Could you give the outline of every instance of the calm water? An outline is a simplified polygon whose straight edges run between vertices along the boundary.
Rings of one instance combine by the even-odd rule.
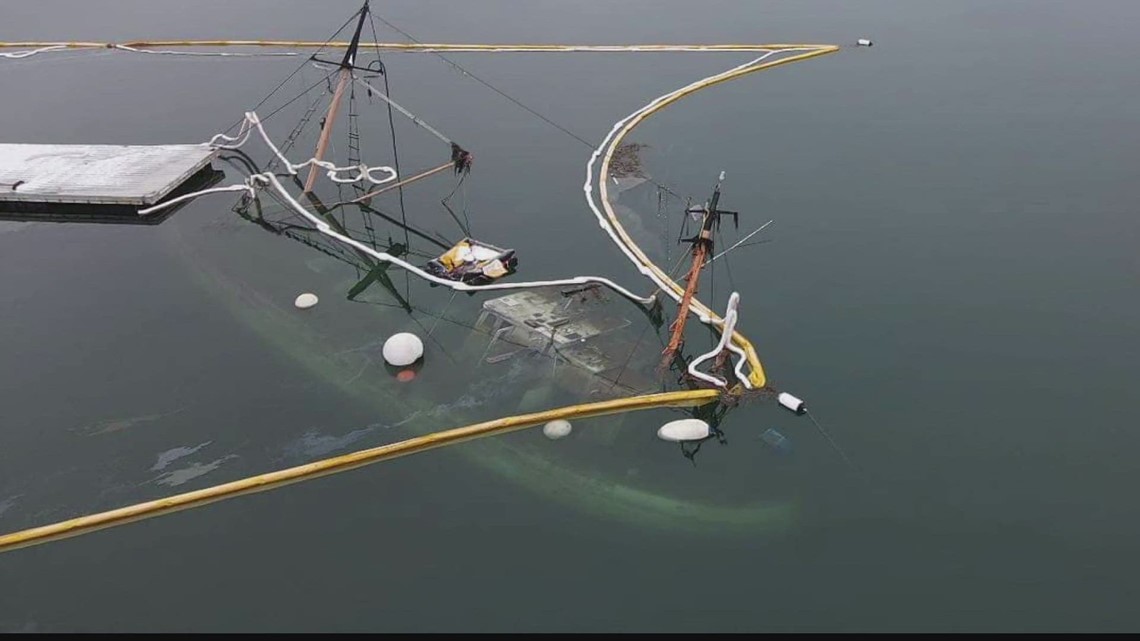
[[[741,232],[724,230],[729,241],[772,218],[766,243],[741,249],[700,296],[720,308],[733,288],[743,294],[741,326],[757,346],[772,383],[804,398],[861,470],[852,472],[807,421],[765,404],[745,405],[725,419],[728,444],[706,443],[694,465],[652,436],[667,410],[580,423],[571,439],[551,444],[535,430],[431,453],[0,556],[0,631],[439,631],[1134,631],[1140,516],[1134,507],[1137,400],[1140,162],[1140,46],[1134,36],[1140,7],[1130,2],[518,2],[384,2],[374,9],[421,40],[440,42],[851,42],[869,36],[876,44],[752,76],[685,99],[636,130],[650,172],[682,193],[703,198],[719,170],[728,171],[723,206],[742,211]],[[8,532],[496,416],[570,402],[542,386],[547,364],[528,362],[489,371],[452,359],[467,330],[387,307],[345,301],[353,268],[237,218],[226,195],[198,200],[156,227],[0,222],[0,531]],[[601,273],[640,290],[646,286],[597,228],[580,192],[589,149],[428,54],[386,55],[394,97],[477,154],[465,199],[476,237],[520,250],[520,279]],[[298,65],[297,59],[192,59],[95,52],[1,61],[0,141],[140,144],[199,142],[234,122]],[[612,123],[661,93],[747,60],[747,54],[454,55],[461,65],[587,140],[600,140]],[[324,39],[356,3],[205,2],[5,0],[0,40],[255,38]],[[384,336],[418,326],[434,329],[426,366],[412,386],[398,387],[373,359]],[[393,282],[421,309],[471,319],[482,301],[416,285],[393,271]],[[455,184],[445,179],[407,193],[408,212],[422,227],[457,236],[439,202]],[[404,170],[437,164],[444,152],[429,135],[400,128]],[[675,260],[646,193],[629,196],[650,250]],[[789,437],[794,452],[777,458],[758,437],[769,426]],[[767,505],[756,519],[737,519],[708,506]],[[302,316],[290,304],[299,291],[317,291],[322,305]],[[382,140],[387,124],[374,106],[361,128]],[[656,499],[627,499],[617,487],[650,490]],[[284,114],[269,129],[281,139],[291,127]],[[380,39],[401,39],[379,24]]]

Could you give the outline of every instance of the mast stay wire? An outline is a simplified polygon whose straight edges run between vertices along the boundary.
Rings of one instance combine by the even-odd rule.
[[[255,112],[283,87],[287,82],[304,69],[315,56],[350,24],[357,15],[355,12],[330,37],[299,66],[283,80],[255,106],[249,110]],[[244,119],[240,119],[224,131],[228,133],[243,123]]]
[[[576,140],[590,149],[594,150],[594,144],[566,128],[476,75],[466,69],[446,56],[436,51],[427,50],[465,76],[469,77],[555,128]],[[418,45],[424,44],[405,31],[390,22],[380,15],[375,17],[381,22],[399,33],[412,42]],[[682,197],[667,186],[660,183],[652,178],[647,178],[650,182],[677,198]]]
[[[386,101],[392,146],[393,160],[393,166],[398,176],[402,176],[399,159],[396,134],[394,125],[393,108],[391,102]],[[403,185],[397,182],[397,189],[401,218],[405,239],[405,247],[410,249],[410,238],[408,230]],[[375,53],[381,74],[384,79],[385,90],[384,94],[390,97],[389,73],[380,56],[379,48],[377,47]],[[378,37],[375,26],[374,12],[368,11],[369,20],[374,43],[378,42]],[[410,274],[405,271],[406,291],[410,289]]]

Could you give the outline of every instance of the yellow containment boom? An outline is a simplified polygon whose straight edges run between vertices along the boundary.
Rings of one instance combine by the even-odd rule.
[[[524,429],[558,419],[579,419],[660,407],[694,407],[717,401],[722,392],[713,388],[644,395],[566,407],[488,421],[418,437],[206,488],[0,536],[0,552],[57,540],[324,476],[435,448]],[[621,122],[597,151],[603,157],[598,179],[603,214],[595,212],[627,254],[651,279],[680,298],[685,290],[646,257],[621,225],[608,199],[609,168],[615,151],[630,131],[652,114],[691,93],[740,76],[838,51],[839,46],[800,44],[644,45],[593,45],[360,43],[361,47],[391,51],[424,52],[480,52],[497,53],[520,52],[764,52],[785,51],[796,54],[771,62],[745,65],[707,78],[665,95]],[[139,41],[121,44],[93,42],[0,42],[0,49],[21,48],[29,51],[0,54],[0,58],[20,58],[42,52],[70,49],[105,48],[142,53],[181,53],[174,51],[159,51],[156,47],[191,47],[342,48],[350,46],[349,42],[242,40],[185,40],[177,41]],[[733,331],[732,341],[746,353],[750,371],[748,381],[755,390],[766,386],[766,377],[753,345],[741,334]],[[690,310],[722,327],[723,320],[699,300],[691,300]],[[423,174],[444,170],[450,163]]]
[[[397,52],[513,53],[626,52],[718,52],[722,53],[811,48],[823,48],[831,45],[792,44],[672,44],[610,45],[540,44],[472,44],[450,43],[367,43],[362,41],[359,46],[364,49]],[[279,40],[143,40],[120,43],[104,42],[0,42],[0,48],[51,49],[114,48],[145,50],[161,47],[211,48],[226,47],[251,47],[293,49],[346,48],[352,43],[345,41],[326,42]]]
[[[723,73],[711,76],[665,96],[636,114],[617,130],[605,147],[598,183],[601,205],[605,211],[609,224],[618,235],[626,248],[636,256],[636,261],[643,267],[653,272],[656,281],[668,285],[677,296],[684,296],[685,289],[671,279],[669,275],[651,261],[635,243],[622,226],[608,199],[609,174],[612,157],[624,138],[639,124],[654,113],[692,93],[741,76],[839,51],[840,47],[831,45],[763,45],[762,50],[814,48],[808,51],[770,62],[742,67]],[[746,353],[750,369],[749,381],[756,390],[767,385],[764,371],[754,347],[740,332],[734,332],[732,341]],[[724,320],[695,297],[689,307],[695,312],[708,317],[720,324]]]
[[[559,419],[581,419],[623,412],[663,407],[690,407],[704,405],[717,400],[721,393],[717,390],[705,389],[671,392],[630,397],[553,409],[540,412],[502,418],[413,438],[395,443],[337,456],[298,466],[250,477],[215,486],[0,536],[0,552],[8,551],[92,532],[244,495],[281,487],[293,483],[350,470],[386,460],[485,437],[519,430]]]

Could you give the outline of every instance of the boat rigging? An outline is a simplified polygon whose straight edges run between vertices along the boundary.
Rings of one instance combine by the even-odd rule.
[[[363,27],[371,14],[367,0],[356,15],[354,33],[348,42],[203,41],[112,43],[0,43],[0,48],[22,47],[28,50],[1,54],[6,59],[20,59],[69,49],[101,47],[123,52],[174,55],[235,55],[230,52],[196,52],[159,50],[154,47],[241,46],[316,48],[303,65],[332,66],[336,78],[312,156],[297,164],[285,156],[319,106],[314,100],[301,123],[279,148],[268,135],[256,110],[269,96],[242,117],[235,135],[220,133],[202,146],[234,157],[250,139],[263,141],[272,154],[268,170],[250,173],[241,184],[195,190],[138,211],[145,217],[211,193],[241,192],[241,208],[256,207],[259,213],[246,219],[354,263],[365,275],[348,292],[352,300],[377,281],[409,311],[412,307],[386,274],[392,264],[429,283],[469,293],[505,290],[549,291],[553,288],[605,286],[639,305],[650,317],[661,312],[659,293],[674,298],[679,307],[660,366],[681,373],[685,325],[690,312],[720,334],[715,349],[688,362],[680,381],[689,389],[623,397],[513,416],[440,432],[156,501],[0,536],[0,551],[31,545],[365,465],[401,455],[566,418],[580,418],[657,407],[705,407],[715,437],[722,438],[718,425],[731,401],[719,407],[716,401],[739,396],[741,390],[769,390],[759,358],[750,342],[737,330],[739,295],[733,292],[723,318],[696,298],[701,270],[723,254],[713,256],[713,236],[723,216],[738,214],[719,209],[720,181],[707,205],[686,212],[700,217],[700,230],[688,240],[692,262],[684,289],[644,255],[621,225],[608,198],[610,162],[625,137],[647,117],[691,93],[748,74],[840,51],[840,47],[827,44],[630,46],[379,44],[370,44],[379,50],[456,51],[516,52],[523,51],[749,51],[761,54],[756,59],[659,96],[617,123],[588,159],[583,189],[588,205],[603,229],[637,269],[655,285],[652,292],[644,297],[602,276],[585,276],[530,282],[499,282],[515,272],[503,258],[507,251],[471,239],[466,228],[463,239],[451,245],[408,224],[402,197],[400,225],[406,242],[381,245],[374,237],[373,216],[395,221],[373,205],[373,198],[449,170],[461,181],[471,172],[473,155],[391,99],[387,68],[378,60],[360,67]],[[359,156],[359,134],[351,106],[357,84],[387,104],[389,124],[397,111],[447,144],[447,160],[404,179],[399,169],[392,126],[393,166],[365,164]],[[327,160],[334,128],[347,93],[349,105],[349,162],[343,166]],[[411,235],[446,250],[436,258],[444,269],[429,269],[408,261],[414,254]],[[277,227],[260,218],[263,196],[275,200],[286,214],[303,223]],[[355,194],[328,207],[316,192],[322,175],[339,189],[350,184]],[[349,204],[358,207],[371,235],[366,241],[353,237],[342,216]],[[479,81],[585,144],[590,144],[483,80]],[[560,319],[552,319],[539,333],[556,343]],[[317,57],[323,49],[345,48],[339,63]],[[710,359],[722,377],[698,371],[696,366]],[[730,382],[725,365],[736,356],[735,383]],[[384,77],[384,92],[360,75]],[[780,404],[802,414],[802,400],[787,401]],[[281,179],[297,187],[306,204],[291,193]]]

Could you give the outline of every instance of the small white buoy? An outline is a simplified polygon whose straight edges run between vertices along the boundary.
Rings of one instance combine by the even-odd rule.
[[[685,441],[700,440],[708,437],[710,433],[710,429],[708,423],[699,419],[682,419],[667,423],[660,428],[657,433],[658,437],[663,440],[677,442]]]
[[[307,309],[316,305],[319,299],[315,294],[309,293],[301,293],[295,300],[295,307],[302,309]]]
[[[399,367],[412,364],[422,356],[424,352],[423,344],[419,337],[410,333],[397,333],[385,341],[382,350],[383,358],[388,364]]]
[[[872,41],[868,39],[858,39],[857,41],[857,45],[860,46],[865,46],[869,47],[873,45]]]
[[[548,438],[552,440],[557,440],[569,435],[572,430],[571,424],[565,420],[556,420],[547,423],[543,428],[543,434]]]
[[[780,393],[778,397],[779,404],[798,415],[803,415],[806,411],[805,403],[800,399],[788,393]]]

